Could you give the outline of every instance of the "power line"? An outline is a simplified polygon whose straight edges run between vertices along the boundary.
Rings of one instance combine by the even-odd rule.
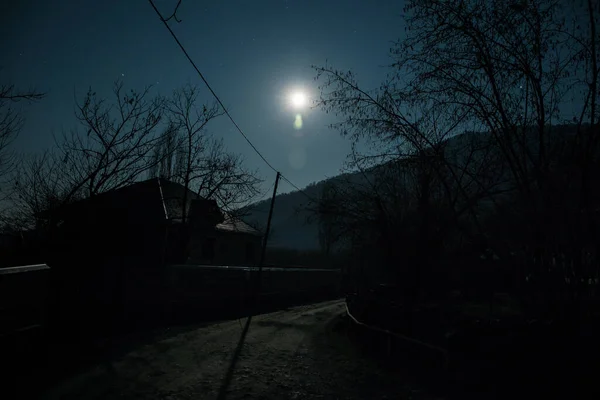
[[[274,172],[278,172],[259,151],[244,133],[232,117],[223,103],[207,81],[186,50],[175,34],[154,4],[152,0],[148,1],[167,29],[196,71],[206,86],[222,108],[224,112],[239,132],[254,150],[261,158]]]
[[[260,196],[258,202],[257,200],[253,207],[246,207],[244,211],[253,213],[258,211],[257,209],[258,207],[258,203],[261,203],[265,201],[269,201],[269,197],[266,196],[270,193],[271,193],[273,188],[275,184],[275,182],[273,182]],[[266,213],[268,211],[259,211],[260,212],[264,212]]]
[[[223,111],[238,131],[252,148],[265,163],[270,168],[275,172],[279,174],[281,178],[312,201],[312,197],[306,193],[273,167],[273,166],[262,154],[250,140],[235,121],[221,100],[212,88],[187,51],[168,24],[168,19],[165,19],[157,8],[152,0],[148,0],[153,9],[178,45],[201,79],[223,110]],[[174,13],[169,19],[170,19],[176,14]],[[179,2],[177,6],[179,8]]]
[[[281,175],[280,174],[282,180],[284,180],[299,192],[301,193],[309,199],[309,200],[314,201],[314,199],[303,190],[299,188],[287,178],[285,176]]]
[[[260,199],[259,202],[262,201],[269,200],[269,195],[271,192],[275,184],[275,182],[274,182],[270,184],[270,186],[260,195]]]

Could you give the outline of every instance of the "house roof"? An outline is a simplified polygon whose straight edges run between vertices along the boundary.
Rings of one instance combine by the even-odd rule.
[[[176,222],[182,220],[182,204],[186,188],[181,184],[161,178],[153,178],[135,183],[130,185],[65,205],[54,212],[62,216],[71,212],[90,206],[110,204],[117,207],[125,203],[131,205],[145,196],[159,200],[153,207],[160,205],[164,212],[164,219]],[[255,235],[262,236],[260,232],[238,218],[219,210],[223,216],[223,220],[215,225],[215,229],[220,231]],[[206,200],[191,190],[187,189],[187,204],[188,216],[192,217],[194,212],[198,210],[191,207],[193,200],[207,202],[200,207],[218,207],[213,200]],[[46,213],[39,213],[42,217]]]
[[[262,233],[245,222],[238,218],[234,217],[227,213],[223,213],[224,215],[224,221],[216,225],[216,229],[225,232],[241,233],[253,235],[258,236],[262,236]]]
[[[173,220],[181,220],[182,216],[182,206],[183,196],[185,189],[183,185],[161,179],[159,181],[162,192],[164,208],[168,219]],[[225,232],[248,234],[262,237],[262,233],[240,219],[233,216],[229,213],[219,210],[223,216],[223,221],[216,224],[215,229]],[[194,209],[191,206],[193,200],[203,200],[209,202],[215,202],[203,198],[196,193],[188,189],[187,207],[189,216],[192,217]]]
[[[152,178],[144,181],[136,182],[126,186],[111,190],[89,197],[62,205],[54,209],[38,212],[37,216],[41,218],[46,218],[52,215],[62,218],[71,213],[79,211],[84,209],[101,205],[104,206],[108,204],[115,205],[121,203],[126,199],[131,198],[132,193],[138,194],[153,195],[155,190],[158,194],[158,182],[165,179]]]

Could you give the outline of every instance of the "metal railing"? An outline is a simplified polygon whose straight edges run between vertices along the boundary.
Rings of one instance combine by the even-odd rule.
[[[447,368],[449,360],[448,354],[448,350],[438,346],[416,339],[382,328],[364,323],[357,318],[351,313],[346,301],[345,306],[346,312],[353,322],[370,330],[388,335],[388,356],[391,351],[391,339],[392,337],[433,350],[442,354],[444,359],[444,367]]]

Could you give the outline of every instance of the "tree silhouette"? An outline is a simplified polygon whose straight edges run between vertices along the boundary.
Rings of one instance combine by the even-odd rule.
[[[227,152],[222,141],[216,138],[207,131],[209,123],[223,114],[216,103],[208,106],[199,103],[199,89],[191,84],[174,91],[171,98],[166,100],[166,111],[169,124],[163,134],[159,144],[154,150],[154,167],[151,171],[151,176],[160,176],[181,184],[206,199],[214,199],[224,209],[232,211],[254,199],[259,193],[257,188],[260,182],[255,172],[246,169],[240,156]],[[187,207],[183,206],[182,219],[186,219]],[[187,189],[184,193],[183,205],[187,204]]]

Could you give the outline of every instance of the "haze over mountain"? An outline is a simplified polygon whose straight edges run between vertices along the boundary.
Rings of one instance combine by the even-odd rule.
[[[304,209],[310,202],[309,198],[301,192],[295,191],[276,196],[271,226],[271,232],[268,243],[269,247],[287,248],[301,250],[315,250],[319,248],[318,227],[316,221],[306,221],[311,214]],[[266,227],[271,199],[267,199],[251,205],[247,215],[244,220],[254,226],[260,227],[262,231]],[[312,198],[318,199],[324,184],[327,180],[310,185],[304,189],[305,193]]]
[[[366,179],[372,179],[378,172],[378,168],[374,167],[364,172],[347,173],[314,183],[304,188],[302,192],[296,191],[278,195],[276,197],[268,246],[272,248],[286,248],[306,251],[319,249],[318,218],[306,208],[311,206],[311,199],[318,200],[326,184],[331,183],[338,184],[343,182],[352,184],[362,182]],[[454,165],[463,165],[470,162],[470,169],[476,169],[483,157],[489,157],[490,145],[495,146],[495,139],[487,132],[467,132],[448,138],[445,143],[446,154]],[[251,204],[247,209],[247,214],[244,218],[245,221],[263,230],[266,225],[269,211],[270,199]],[[555,144],[562,143],[576,128],[572,125],[552,126],[552,134],[548,136],[548,141]],[[530,149],[534,157],[536,153],[536,134],[527,135]],[[565,146],[552,146],[559,151],[565,150]],[[509,184],[508,180],[503,186]]]

